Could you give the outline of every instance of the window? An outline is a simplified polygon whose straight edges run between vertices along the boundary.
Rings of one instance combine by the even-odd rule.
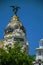
[[[41,51],[39,51],[38,55],[41,55]]]
[[[42,45],[43,47],[43,42]]]
[[[16,38],[15,36],[14,41],[21,40],[19,41],[24,41],[24,39],[22,38]]]
[[[43,46],[43,43],[41,43],[40,46]]]

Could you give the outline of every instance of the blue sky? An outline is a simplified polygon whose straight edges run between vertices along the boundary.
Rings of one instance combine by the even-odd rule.
[[[3,39],[4,35],[4,30],[6,26],[10,21],[11,17],[14,15],[11,7],[9,6],[16,5],[17,5],[21,7],[21,8],[20,10],[19,8],[18,15],[20,18],[20,20],[24,25],[26,29],[27,39],[29,43],[30,54],[36,54],[36,50],[35,50],[39,45],[39,41],[42,37],[43,39],[43,0],[3,0],[5,1],[1,0],[0,3],[0,39]]]

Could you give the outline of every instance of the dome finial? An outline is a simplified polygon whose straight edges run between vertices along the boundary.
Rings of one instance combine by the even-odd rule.
[[[20,7],[16,6],[11,6],[15,15],[17,15],[17,12]]]

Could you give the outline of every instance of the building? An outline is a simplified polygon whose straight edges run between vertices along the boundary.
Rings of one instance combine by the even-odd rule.
[[[39,48],[36,48],[36,62],[35,60],[34,65],[43,65],[43,40],[42,38],[39,42]]]
[[[28,53],[28,43],[26,38],[26,32],[25,29],[23,25],[20,21],[19,17],[17,16],[17,14],[16,14],[16,9],[17,9],[17,7],[15,8],[15,6],[13,6],[14,7],[14,16],[12,16],[10,21],[6,27],[4,32],[4,40],[2,40],[2,42],[0,41],[0,44],[2,44],[1,47],[3,47],[4,49],[6,49],[6,45],[8,45],[8,46],[13,47],[13,46],[16,41],[20,40],[21,42],[20,42],[20,45],[22,45],[24,47],[21,49],[26,50],[27,53]],[[3,42],[3,43],[2,43]]]

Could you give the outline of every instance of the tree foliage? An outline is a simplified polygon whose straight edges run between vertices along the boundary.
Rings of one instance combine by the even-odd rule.
[[[32,64],[33,60],[31,56],[30,58],[29,54],[28,56],[25,51],[22,52],[21,50],[22,46],[20,46],[20,42],[18,40],[14,45],[13,49],[12,47],[11,49],[8,45],[7,47],[7,51],[4,50],[0,48],[0,65],[34,65]]]

